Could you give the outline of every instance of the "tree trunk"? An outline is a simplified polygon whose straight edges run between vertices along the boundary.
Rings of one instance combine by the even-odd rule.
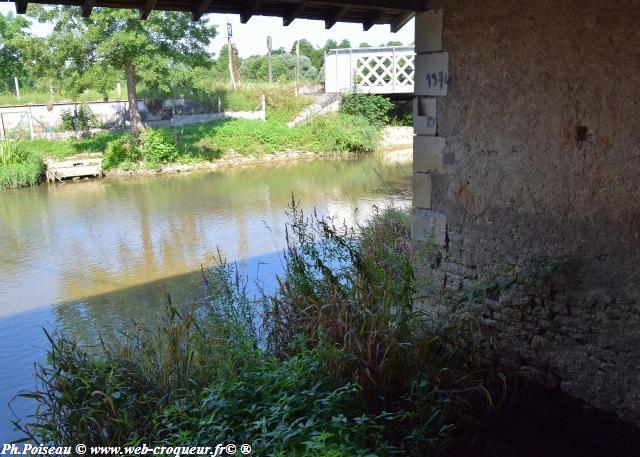
[[[136,88],[136,83],[135,66],[131,64],[125,64],[125,68],[127,87],[127,92],[129,105],[130,125],[133,136],[138,136],[145,128],[142,122],[141,116],[138,108],[138,104]]]

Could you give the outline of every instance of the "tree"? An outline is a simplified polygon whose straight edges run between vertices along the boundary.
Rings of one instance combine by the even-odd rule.
[[[30,26],[30,22],[23,17],[14,15],[10,11],[6,16],[0,13],[0,79],[4,82],[15,76],[19,77],[25,75],[25,71],[19,45],[19,39],[26,36],[26,29]]]
[[[401,46],[404,44],[400,41],[395,40],[397,41],[392,40],[392,41],[387,42],[387,45],[385,46]]]
[[[372,46],[370,44],[366,42],[361,42],[363,43],[360,43],[359,47],[362,48],[368,48]]]
[[[82,18],[80,9],[66,6],[51,8],[30,5],[30,13],[41,22],[52,22],[55,30],[46,40],[47,49],[40,49],[46,59],[57,68],[65,68],[68,74],[73,76],[75,91],[89,84],[100,86],[106,82],[100,80],[106,72],[115,70],[124,71],[126,79],[132,133],[137,134],[144,129],[138,108],[137,83],[142,80],[151,89],[169,90],[172,74],[186,68],[209,66],[211,62],[207,47],[216,34],[216,28],[208,25],[204,21],[192,22],[190,15],[186,13],[153,11],[145,22],[140,20],[137,11],[121,9],[95,8],[90,18]]]
[[[316,49],[311,42],[305,39],[300,39],[300,55],[308,57],[312,65],[317,69],[321,68],[324,64],[324,51],[320,49]],[[291,54],[296,54],[296,44],[294,43],[291,50]]]
[[[338,48],[338,44],[335,40],[331,39],[328,39],[322,49],[326,52],[332,49],[336,49]]]
[[[338,46],[338,48],[351,48],[351,44],[349,40],[347,39],[343,39]]]

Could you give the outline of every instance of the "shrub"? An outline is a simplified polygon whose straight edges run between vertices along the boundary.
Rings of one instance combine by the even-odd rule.
[[[371,152],[377,147],[379,139],[379,131],[373,126],[363,117],[345,114],[334,114],[332,115],[319,116],[310,121],[310,128],[313,135],[320,143],[323,150],[327,151],[344,152]]]
[[[275,293],[250,298],[236,271],[224,263],[203,279],[211,297],[205,303],[181,310],[171,306],[161,328],[149,331],[140,327],[122,339],[110,338],[93,352],[61,334],[52,336],[47,366],[38,368],[38,391],[25,395],[39,403],[34,420],[21,428],[33,439],[50,443],[86,442],[95,445],[124,445],[131,443],[207,444],[218,442],[252,443],[255,455],[294,456],[436,455],[481,411],[479,399],[485,400],[487,374],[477,368],[481,366],[477,352],[459,351],[466,335],[451,324],[437,325],[415,302],[414,250],[409,243],[409,215],[396,210],[374,217],[371,223],[356,229],[337,229],[332,221],[306,217],[293,206],[284,274]],[[258,331],[256,307],[262,302],[266,338]],[[401,234],[403,241],[389,239]]]
[[[103,169],[112,169],[126,162],[135,162],[140,159],[140,153],[137,147],[135,140],[132,135],[127,134],[117,139],[109,142],[104,153],[102,163]]]
[[[372,124],[378,126],[389,124],[390,115],[393,105],[389,99],[383,96],[366,94],[350,93],[343,96],[341,104],[340,111],[347,114],[361,116],[368,120]]]
[[[140,151],[144,160],[150,165],[168,163],[176,160],[178,156],[178,151],[173,136],[169,131],[161,129],[157,129],[147,128],[142,134],[140,138]]]
[[[0,189],[14,188],[32,185],[39,183],[42,179],[44,171],[44,164],[40,155],[36,152],[27,148],[23,142],[13,142],[4,140],[0,142]]]
[[[63,128],[66,130],[86,131],[95,128],[99,127],[99,122],[96,116],[87,104],[81,104],[76,108],[75,112],[71,110],[66,110],[61,113],[61,117]]]

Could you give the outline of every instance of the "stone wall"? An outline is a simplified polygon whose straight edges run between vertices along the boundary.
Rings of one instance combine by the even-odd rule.
[[[622,419],[640,426],[640,26],[640,4],[635,0],[596,1],[592,0],[487,0],[435,0],[434,9],[443,11],[442,48],[449,54],[448,94],[437,98],[437,136],[415,137],[414,162],[416,168],[414,237],[421,240],[433,235],[442,253],[439,274],[447,290],[483,289],[487,292],[481,309],[489,334],[488,341],[498,356],[549,388],[558,389],[594,407],[617,414]],[[533,291],[517,281],[504,281],[505,273],[512,278],[542,258],[550,262],[565,255],[568,261],[558,279]],[[433,40],[433,19],[418,19],[416,42]]]

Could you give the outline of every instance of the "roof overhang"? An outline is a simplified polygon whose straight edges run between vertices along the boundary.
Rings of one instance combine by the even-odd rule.
[[[297,19],[311,19],[324,21],[328,29],[338,22],[362,23],[365,31],[377,24],[390,24],[393,32],[399,31],[416,13],[427,9],[428,2],[424,0],[395,0],[391,3],[387,0],[305,0],[296,2],[288,0],[144,0],[137,1],[119,0],[34,0],[30,3],[77,6],[82,9],[83,16],[89,16],[93,8],[100,7],[138,9],[142,19],[146,19],[153,9],[161,10],[191,12],[194,21],[199,19],[206,13],[239,14],[242,23],[246,23],[252,16],[257,15],[281,17],[285,26]],[[25,14],[29,0],[14,0],[18,14]]]

